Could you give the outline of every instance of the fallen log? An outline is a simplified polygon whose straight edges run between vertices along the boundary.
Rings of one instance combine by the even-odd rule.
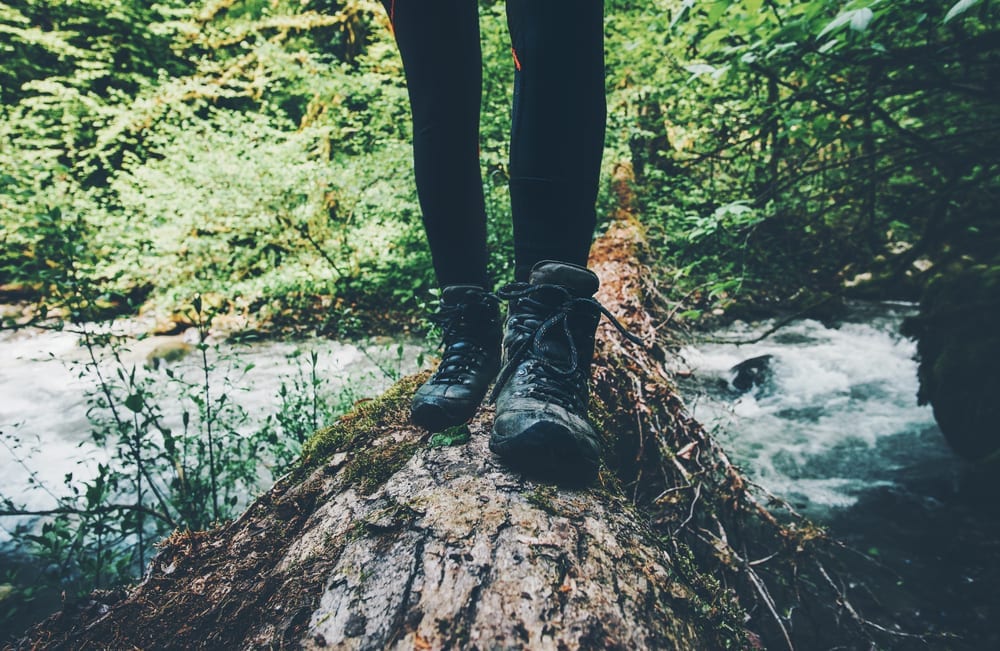
[[[425,375],[404,379],[376,400],[366,401],[310,441],[296,470],[251,505],[239,519],[207,532],[175,532],[163,545],[140,584],[128,591],[95,594],[88,603],[68,607],[33,629],[20,645],[25,648],[234,648],[263,647],[444,649],[449,648],[616,649],[814,648],[813,642],[851,647],[899,637],[884,626],[864,619],[836,574],[851,571],[822,532],[787,510],[777,516],[760,503],[746,480],[684,408],[662,364],[666,354],[656,332],[642,229],[633,213],[626,168],[615,178],[621,209],[593,249],[591,266],[603,281],[598,299],[631,331],[652,344],[646,349],[628,345],[606,324],[599,329],[591,415],[606,437],[607,464],[591,487],[572,489],[539,483],[510,472],[487,450],[492,411],[486,406],[469,425],[470,441],[460,446],[431,447],[428,434],[407,421],[409,399]]]

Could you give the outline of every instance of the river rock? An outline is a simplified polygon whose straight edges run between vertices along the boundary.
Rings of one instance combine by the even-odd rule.
[[[997,370],[997,362],[1000,358],[1000,330],[996,327],[1000,319],[1000,255],[990,263],[945,269],[930,283],[921,302],[920,315],[904,322],[904,333],[916,339],[918,344],[920,389],[918,397],[921,404],[931,404],[936,419],[949,445],[962,457],[979,462],[1000,459],[1000,374]]]
[[[760,387],[769,381],[773,374],[771,366],[773,355],[765,354],[747,359],[732,367],[730,371],[733,375],[731,385],[742,393],[748,392],[755,387]]]

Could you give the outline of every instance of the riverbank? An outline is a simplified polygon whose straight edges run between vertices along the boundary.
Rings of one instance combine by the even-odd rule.
[[[206,528],[214,519],[209,483],[218,480],[226,517],[239,512],[298,456],[300,443],[360,401],[378,394],[400,377],[417,371],[427,351],[423,341],[405,337],[339,341],[316,337],[285,341],[249,341],[212,335],[202,350],[195,331],[176,335],[147,335],[145,321],[122,320],[108,324],[87,324],[71,329],[26,329],[0,332],[0,500],[0,510],[22,514],[0,518],[0,642],[60,606],[60,597],[112,586],[138,575],[159,536],[178,527]],[[162,494],[169,504],[150,502],[149,510],[169,519],[163,523],[148,518],[137,542],[134,513],[113,505],[135,503],[137,469],[142,467],[141,491]],[[117,337],[87,347],[81,331]],[[205,448],[214,435],[214,460]],[[138,542],[145,548],[140,554],[129,550]]]
[[[67,473],[75,473],[78,481],[86,481],[95,464],[105,461],[91,439],[93,426],[87,415],[94,407],[92,399],[98,389],[88,350],[81,345],[81,336],[68,330],[26,330],[0,333],[0,395],[5,395],[0,411],[0,431],[23,442],[25,452],[37,447],[40,454],[33,457],[34,480],[12,455],[4,455],[0,465],[0,493],[20,496],[30,505],[41,509],[52,500],[35,483],[58,487]],[[331,404],[323,411],[342,413],[354,402],[384,390],[393,380],[416,370],[426,351],[422,341],[405,337],[342,341],[314,337],[288,341],[208,340],[207,361],[218,389],[231,388],[232,401],[247,413],[247,421],[238,428],[245,433],[260,427],[281,408],[281,387],[303,379],[304,372],[315,376],[318,386],[310,387]],[[113,377],[120,367],[136,374],[138,384],[147,379],[160,386],[165,409],[182,404],[174,380],[184,383],[197,382],[201,369],[196,333],[176,335],[145,335],[144,324],[127,321],[115,324],[114,331],[130,337],[115,344],[115,359],[110,358],[106,347],[99,348],[102,372]],[[180,412],[164,414],[164,426],[180,427]],[[106,331],[107,324],[83,327]],[[316,354],[315,367],[310,367],[310,356]]]

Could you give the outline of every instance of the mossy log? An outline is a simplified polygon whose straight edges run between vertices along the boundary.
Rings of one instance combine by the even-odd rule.
[[[684,409],[663,367],[664,349],[658,347],[649,271],[643,264],[644,238],[631,210],[627,173],[616,178],[622,207],[606,234],[595,244],[590,265],[604,282],[598,298],[633,332],[652,344],[647,348],[632,347],[605,324],[599,332],[592,414],[607,438],[607,464],[591,487],[570,489],[532,481],[507,470],[486,448],[492,412],[484,407],[469,426],[471,438],[462,445],[432,447],[428,434],[407,422],[408,402],[422,376],[406,378],[377,399],[366,401],[310,442],[297,469],[255,502],[235,521],[208,532],[178,532],[165,542],[140,584],[128,591],[100,594],[37,625],[21,644],[26,648],[214,648],[293,647],[361,649],[644,649],[778,648],[823,639],[823,647],[868,645],[880,628],[864,620],[814,551],[828,543],[821,532],[791,515],[781,523],[756,501],[739,472]],[[810,578],[806,590],[795,582],[799,576]]]

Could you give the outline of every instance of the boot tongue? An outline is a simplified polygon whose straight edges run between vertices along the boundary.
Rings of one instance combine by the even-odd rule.
[[[472,303],[480,301],[484,291],[483,287],[472,285],[452,285],[443,288],[441,294],[442,303],[446,305],[455,305]]]
[[[536,264],[532,270],[529,279],[530,284],[551,284],[563,286],[573,295],[577,297],[589,298],[595,294],[599,287],[599,279],[591,270],[574,264],[552,261],[543,261]]]

